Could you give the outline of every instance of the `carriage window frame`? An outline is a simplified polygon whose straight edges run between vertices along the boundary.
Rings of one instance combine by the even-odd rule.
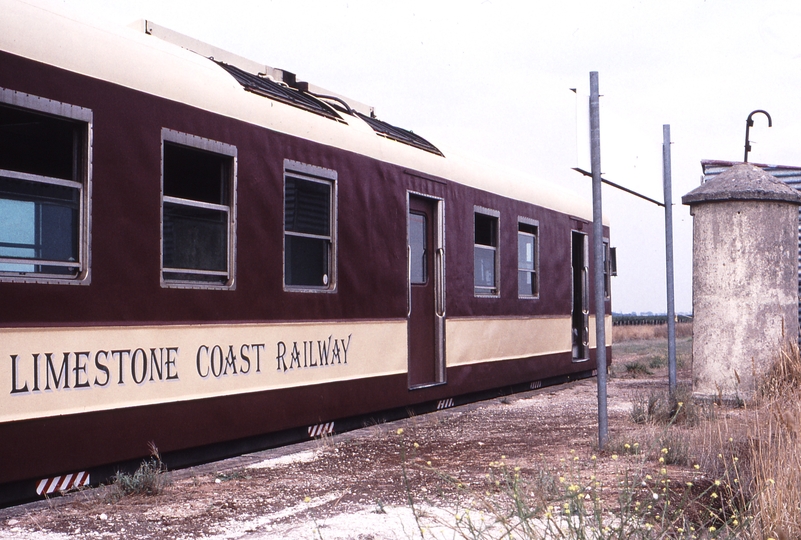
[[[337,171],[285,158],[284,163],[282,196],[283,266],[283,289],[287,292],[314,293],[335,293],[338,285],[337,273],[338,187],[338,175]],[[329,214],[327,234],[312,233],[293,230],[287,227],[287,182],[290,178],[297,181],[314,183],[327,186],[329,190],[328,210]],[[310,284],[290,283],[292,271],[291,248],[286,245],[296,239],[305,239],[311,241],[322,241],[326,248],[325,252],[326,258],[323,262],[323,266],[327,267],[328,273],[323,275],[323,281],[320,285]]]
[[[91,281],[91,201],[93,113],[90,109],[22,92],[0,87],[0,106],[18,110],[24,113],[39,115],[74,124],[78,129],[72,140],[72,169],[71,178],[52,177],[32,171],[0,169],[0,176],[10,185],[18,184],[17,189],[9,191],[14,200],[42,205],[41,197],[30,195],[26,199],[24,185],[56,189],[69,189],[75,191],[74,204],[77,209],[71,236],[75,243],[74,252],[76,260],[68,260],[37,258],[0,257],[0,282],[81,285],[89,285]],[[36,267],[65,268],[75,268],[68,275],[64,273],[7,268],[17,264]],[[7,248],[18,249],[15,242],[10,242]],[[24,249],[36,249],[37,241],[33,246]]]
[[[235,290],[236,261],[237,185],[237,159],[238,155],[236,146],[177,131],[167,128],[162,128],[161,139],[160,230],[160,283],[163,288]],[[225,270],[207,270],[196,268],[174,268],[165,266],[165,204],[190,211],[223,213],[227,215],[226,225]],[[227,200],[220,203],[212,203],[186,198],[165,195],[165,148],[169,144],[193,151],[216,155],[223,162],[227,162],[227,170],[221,176],[221,182],[227,182]]]
[[[473,251],[474,273],[474,285],[473,289],[475,297],[490,298],[500,298],[500,260],[500,212],[496,210],[479,206],[474,206],[473,219],[473,229],[474,247]],[[493,252],[493,283],[489,285],[476,285],[479,275],[479,266],[478,262],[479,254],[483,252]],[[479,230],[480,221],[491,224],[489,231]],[[489,236],[489,243],[477,240],[478,236]]]
[[[540,296],[540,261],[539,250],[540,246],[539,227],[539,221],[523,217],[518,217],[518,231],[517,235],[518,241],[518,299],[538,299]],[[522,268],[520,264],[521,257],[520,248],[520,239],[521,235],[533,237],[533,248],[532,252],[533,264],[533,268]],[[520,287],[520,274],[524,272],[530,274],[533,284],[534,293],[530,294],[522,293]]]

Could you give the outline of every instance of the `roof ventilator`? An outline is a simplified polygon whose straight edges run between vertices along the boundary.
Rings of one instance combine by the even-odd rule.
[[[132,26],[143,30],[148,34],[196,53],[213,61],[235,78],[246,91],[285,103],[339,122],[346,123],[338,112],[361,118],[380,136],[444,157],[441,151],[425,139],[408,130],[397,127],[377,119],[373,107],[358,102],[318,87],[307,82],[299,81],[294,73],[260,64],[146,20],[136,22]]]

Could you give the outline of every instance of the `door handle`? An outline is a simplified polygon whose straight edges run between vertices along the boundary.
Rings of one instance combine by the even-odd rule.
[[[444,248],[438,248],[435,252],[436,280],[435,286],[436,294],[436,313],[438,317],[444,317],[446,308],[445,297],[445,283],[444,260]]]
[[[407,318],[411,316],[412,302],[412,297],[411,274],[411,267],[412,263],[411,258],[411,246],[407,244]]]

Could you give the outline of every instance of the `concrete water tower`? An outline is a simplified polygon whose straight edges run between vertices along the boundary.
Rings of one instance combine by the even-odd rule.
[[[693,217],[693,392],[696,397],[728,400],[751,399],[757,389],[758,377],[770,367],[785,341],[795,341],[798,336],[798,207],[801,203],[801,193],[747,162],[734,166],[684,196],[682,202],[690,206]]]

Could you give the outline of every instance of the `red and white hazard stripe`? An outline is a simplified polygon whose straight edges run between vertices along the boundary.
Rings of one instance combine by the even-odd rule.
[[[453,398],[447,398],[449,399],[439,400],[437,404],[437,410],[440,410],[452,407],[454,406],[454,402]]]
[[[60,492],[82,486],[86,486],[90,484],[90,474],[86,471],[75,473],[43,479],[38,482],[36,491],[38,495],[48,495],[58,491]]]
[[[327,423],[314,425],[307,428],[308,433],[311,438],[332,434],[334,430],[334,422],[329,422]]]

